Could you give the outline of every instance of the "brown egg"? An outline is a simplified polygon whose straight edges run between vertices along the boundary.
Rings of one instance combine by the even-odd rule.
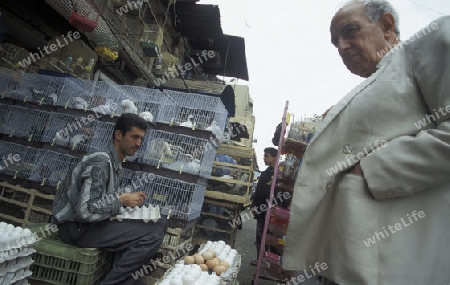
[[[208,266],[205,264],[199,264],[200,268],[201,266],[202,271],[208,271]]]
[[[203,252],[201,255],[204,259],[204,261],[207,261],[213,258],[214,257],[211,252],[207,251]]]
[[[212,259],[213,260],[209,260],[206,262],[206,266],[207,265],[209,269],[212,269],[219,265],[219,264],[216,260]]]
[[[204,264],[204,262],[205,262],[203,257],[202,256],[198,254],[194,254],[193,256],[196,264]]]
[[[226,272],[227,269],[223,266],[220,265],[215,267],[214,266],[213,270],[219,277],[222,273]]]
[[[229,266],[230,266],[228,262],[226,261],[220,261],[219,265],[222,266],[224,266],[228,271]]]
[[[216,251],[212,249],[209,249],[205,251],[210,252],[211,252],[214,258],[215,256],[216,258]]]
[[[189,265],[190,264],[194,264],[195,262],[195,260],[193,256],[185,256],[184,258],[185,264]]]

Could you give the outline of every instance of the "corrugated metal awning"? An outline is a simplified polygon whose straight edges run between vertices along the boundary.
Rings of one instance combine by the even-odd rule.
[[[176,28],[182,36],[188,38],[193,49],[202,50],[213,50],[219,52],[221,62],[220,66],[214,66],[200,65],[205,73],[239,78],[248,81],[249,79],[245,51],[245,40],[241,37],[232,36],[223,34],[220,19],[220,11],[218,6],[214,5],[204,5],[188,3],[180,3],[176,5],[176,14],[175,16]]]

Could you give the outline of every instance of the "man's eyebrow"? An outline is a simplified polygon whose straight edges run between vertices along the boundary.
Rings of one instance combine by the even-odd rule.
[[[349,29],[354,28],[360,29],[360,25],[358,23],[354,22],[347,22],[340,27],[339,31],[339,35],[342,35],[346,33]],[[331,43],[336,46],[337,44],[337,38],[338,40],[339,36],[332,36],[331,39]]]
[[[349,22],[342,25],[342,26],[339,31],[341,35],[342,34],[343,34],[348,30],[352,28],[358,28],[359,30],[360,26],[358,23],[354,22]]]

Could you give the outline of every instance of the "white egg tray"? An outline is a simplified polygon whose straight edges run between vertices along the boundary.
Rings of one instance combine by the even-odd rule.
[[[214,273],[210,274],[206,271],[201,271],[200,266],[196,264],[186,265],[184,264],[184,260],[179,260],[172,268],[167,271],[164,275],[155,285],[225,285],[222,279]]]
[[[31,256],[21,257],[1,263],[0,264],[0,285],[12,284],[16,284],[20,281],[32,275],[32,273],[29,269],[30,265],[34,262],[33,261]],[[27,284],[28,282],[24,283]],[[20,282],[23,283],[25,282]]]
[[[19,249],[23,248],[28,247],[36,242],[36,238],[29,229],[25,229],[20,227],[15,227],[14,225],[5,223],[0,221],[0,252],[10,251],[13,249]],[[1,258],[0,261],[1,263]]]
[[[0,263],[6,261],[12,260],[21,257],[29,256],[32,254],[36,252],[37,251],[33,248],[29,247],[25,247],[19,249],[15,248],[1,252],[0,253]]]
[[[156,222],[161,218],[159,204],[155,207],[151,205],[147,206],[137,207],[132,208],[128,207],[125,208],[121,207],[119,214],[115,216],[110,218],[112,220],[116,220],[121,221],[129,219],[142,220],[146,223],[150,221]]]

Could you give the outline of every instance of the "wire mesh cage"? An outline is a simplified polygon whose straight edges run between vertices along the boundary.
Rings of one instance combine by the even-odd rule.
[[[35,166],[31,172],[29,178],[32,181],[41,183],[41,187],[45,185],[54,187],[58,188],[60,184],[67,174],[71,168],[77,164],[81,159],[70,155],[59,153],[54,152],[49,150],[44,150],[40,149],[37,153],[35,162],[33,163]]]
[[[182,220],[192,220],[198,218],[200,214],[206,189],[205,181],[199,179],[198,183],[190,183],[180,180],[138,171],[132,171],[125,168],[124,176],[122,180],[121,186],[129,191],[135,192],[142,191],[147,195],[147,199],[144,204],[148,206],[150,204],[154,206],[159,205],[161,210],[161,214],[170,216]]]
[[[136,86],[125,85],[123,86],[119,86],[119,89],[127,94],[127,95],[136,107],[140,116],[151,122],[158,122],[169,123],[169,120],[164,121],[164,118],[175,118],[179,108],[173,100],[157,89],[154,89]]]
[[[14,98],[16,92],[20,92],[18,91],[21,90],[23,82],[27,79],[26,78],[25,73],[8,69],[1,68],[0,71],[0,97],[1,99],[6,98]]]
[[[227,119],[228,113],[224,105],[219,97],[210,96],[193,93],[187,93],[170,90],[164,90],[164,93],[168,96],[180,107],[178,111],[177,115],[174,119],[177,124],[188,127],[192,126],[196,129],[208,129],[213,123],[219,127],[223,132]],[[167,119],[172,121],[172,117]]]
[[[195,175],[199,175],[205,178],[209,178],[216,150],[208,140],[185,135],[157,130],[148,130],[138,155],[138,162],[146,164],[173,170],[182,173],[187,173]]]
[[[0,141],[0,155],[2,159],[0,166],[0,173],[11,176],[15,179],[28,179],[30,173],[34,170],[36,166],[34,164],[38,150],[34,148],[14,143],[4,141]]]
[[[9,118],[11,111],[12,105],[0,104],[0,133],[3,134],[8,134],[10,133],[10,129],[7,124],[8,120],[9,122]]]
[[[42,111],[16,106],[11,106],[9,114],[6,119],[2,124],[2,132],[9,135],[10,137],[14,137],[28,140],[29,141],[43,142],[43,137],[46,131],[49,126],[49,122],[50,112]]]
[[[92,117],[80,117],[59,113],[50,113],[49,124],[43,137],[43,142],[59,146],[68,148],[82,152],[88,152],[92,141],[97,135],[95,128],[95,122]]]
[[[107,122],[95,121],[93,125],[94,132],[95,134],[92,138],[91,142],[90,143],[90,151],[96,151],[107,150],[110,145],[111,145],[113,140],[114,124],[109,122]]]
[[[88,95],[87,82],[82,81],[74,78],[60,77],[56,77],[37,74],[32,74],[28,73],[23,75],[20,79],[20,85],[16,85],[17,89],[12,93],[10,97],[17,100],[36,103],[40,105],[50,105],[67,106],[70,100],[70,99]]]
[[[125,93],[123,92],[116,86],[103,81],[100,81],[95,83],[93,87],[93,97],[90,106],[90,110],[95,112],[97,114],[116,116],[120,116],[123,112],[122,104],[121,104],[123,100],[129,100]]]

